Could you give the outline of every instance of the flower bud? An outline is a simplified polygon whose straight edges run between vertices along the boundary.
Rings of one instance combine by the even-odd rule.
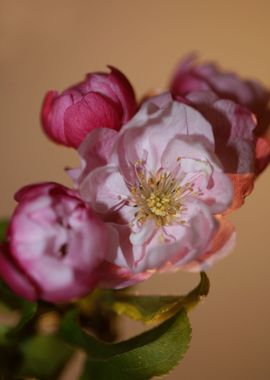
[[[134,115],[137,106],[133,89],[127,78],[121,72],[114,68],[110,67],[112,73],[92,73],[87,75],[84,81],[69,88],[60,94],[56,91],[49,91],[46,95],[42,105],[41,116],[42,125],[45,132],[49,138],[58,143],[71,147],[77,148],[89,132],[96,128],[104,127],[118,130]]]
[[[1,249],[0,258],[0,274],[14,292],[30,300],[41,299],[52,302],[64,302],[87,294],[97,285],[99,278],[96,269],[103,259],[107,249],[108,239],[106,226],[91,210],[78,196],[77,192],[53,183],[42,183],[35,185],[30,185],[20,190],[15,197],[19,203],[12,217],[8,233],[9,249]]]

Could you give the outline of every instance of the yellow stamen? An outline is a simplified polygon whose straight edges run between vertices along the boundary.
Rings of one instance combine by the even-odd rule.
[[[131,194],[131,203],[139,208],[137,212],[136,211],[135,217],[140,224],[143,224],[146,220],[150,218],[154,219],[157,226],[159,227],[172,224],[177,219],[177,223],[184,222],[178,215],[186,209],[183,205],[184,197],[194,193],[193,188],[189,182],[181,186],[172,174],[167,172],[160,172],[155,175],[150,175],[148,176],[136,167],[137,183],[135,186],[131,186],[130,190]]]

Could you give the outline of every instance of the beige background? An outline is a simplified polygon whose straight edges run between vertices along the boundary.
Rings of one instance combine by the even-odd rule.
[[[235,70],[243,75],[257,78],[270,86],[270,55],[269,48],[270,26],[269,18],[270,1],[251,1],[229,0],[225,1],[137,0],[114,1],[0,0],[0,92],[1,118],[0,161],[1,184],[0,215],[8,215],[13,208],[12,194],[22,185],[43,180],[53,180],[69,184],[62,168],[67,165],[75,165],[77,161],[75,152],[54,145],[45,138],[39,127],[39,110],[43,95],[47,89],[61,89],[81,79],[86,72],[105,69],[106,64],[111,64],[123,70],[133,83],[139,96],[152,87],[161,87],[166,85],[170,73],[179,57],[193,50],[199,51],[204,59],[218,60],[224,67]],[[233,215],[232,219],[238,229],[238,244],[234,253],[210,271],[212,290],[206,302],[195,310],[191,316],[193,327],[193,339],[191,347],[182,364],[166,378],[171,379],[202,380],[270,380],[270,333],[269,329],[270,305],[269,297],[270,285],[269,269],[270,265],[269,219],[270,169],[258,181],[255,191],[242,209]],[[144,292],[179,293],[186,290],[198,280],[195,275],[178,273],[170,276],[157,276],[139,287]]]

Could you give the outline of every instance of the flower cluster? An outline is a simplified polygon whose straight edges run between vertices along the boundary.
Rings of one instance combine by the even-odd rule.
[[[43,183],[27,186],[14,195],[18,203],[9,225],[7,242],[1,245],[0,262],[0,275],[16,293],[30,300],[39,299],[55,302],[67,301],[87,294],[96,287],[122,288],[143,280],[157,272],[181,269],[196,271],[204,270],[231,250],[235,241],[234,227],[224,216],[243,204],[245,198],[252,190],[256,176],[264,170],[270,160],[270,140],[269,135],[270,113],[268,108],[269,92],[255,81],[242,80],[234,74],[223,72],[213,64],[197,64],[191,55],[179,65],[167,91],[137,104],[132,86],[121,72],[111,67],[111,74],[99,73],[88,74],[84,81],[59,94],[55,91],[48,92],[43,103],[41,115],[43,130],[53,141],[76,149],[81,159],[81,166],[68,172],[73,182],[73,189],[54,183]]]

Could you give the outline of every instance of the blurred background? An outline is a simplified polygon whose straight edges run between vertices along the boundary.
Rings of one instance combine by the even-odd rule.
[[[70,184],[62,168],[77,165],[77,157],[73,150],[57,146],[47,140],[40,129],[39,118],[40,106],[45,92],[50,89],[62,89],[82,79],[86,72],[106,70],[106,65],[111,64],[121,69],[133,84],[138,97],[151,88],[166,87],[172,71],[180,58],[191,51],[198,51],[203,60],[215,60],[226,69],[234,70],[243,76],[255,78],[270,86],[270,54],[268,44],[270,33],[269,13],[270,2],[266,0],[249,1],[235,0],[218,1],[180,0],[98,0],[57,0],[38,1],[34,0],[0,0],[0,156],[1,189],[0,204],[0,216],[10,215],[14,206],[13,194],[20,187],[29,183],[47,180]],[[270,240],[269,205],[270,183],[270,169],[257,182],[255,190],[246,202],[245,206],[231,217],[238,231],[238,243],[234,253],[209,271],[212,288],[207,300],[192,312],[193,338],[190,349],[180,366],[169,375],[168,379],[207,380],[270,380],[270,330],[269,326],[270,314]],[[156,276],[138,287],[142,293],[182,294],[198,281],[198,276],[180,272],[176,274]],[[133,334],[139,328],[125,320],[125,337]]]

